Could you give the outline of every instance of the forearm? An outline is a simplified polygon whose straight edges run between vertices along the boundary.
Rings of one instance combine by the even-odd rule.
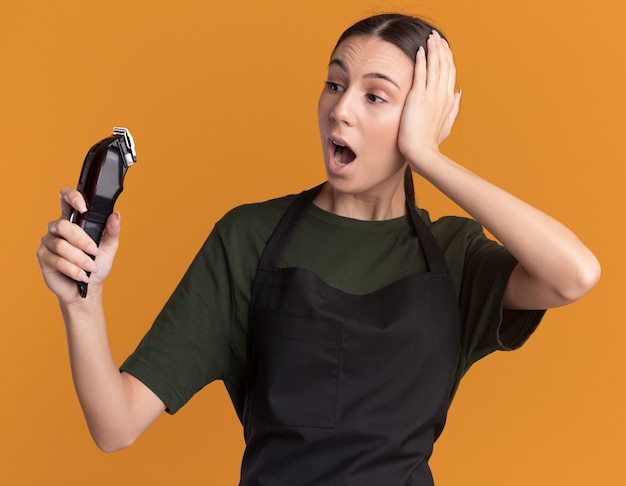
[[[431,150],[420,155],[419,161],[411,164],[413,168],[466,211],[498,239],[513,255],[519,262],[511,288],[507,295],[509,306],[518,308],[539,307],[544,308],[562,305],[580,298],[594,285],[599,276],[599,265],[594,255],[568,228],[549,216],[464,168],[439,152]]]
[[[127,381],[129,377],[121,375],[115,363],[110,349],[100,291],[96,288],[90,288],[88,297],[71,305],[61,306],[66,328],[70,362],[74,384],[90,433],[98,446],[105,451],[115,450],[129,446],[143,430],[139,430],[137,422],[134,416],[132,393]]]

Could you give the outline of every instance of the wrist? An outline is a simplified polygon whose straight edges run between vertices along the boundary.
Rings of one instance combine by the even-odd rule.
[[[77,289],[74,298],[68,299],[58,299],[60,309],[64,318],[66,325],[72,322],[81,322],[90,319],[102,309],[102,287],[99,285],[91,285],[90,283],[86,297],[81,297],[78,293]]]
[[[440,164],[444,158],[440,151],[438,146],[434,144],[423,144],[418,147],[415,147],[409,154],[405,155],[409,165],[413,171],[421,175],[425,175],[433,164]]]

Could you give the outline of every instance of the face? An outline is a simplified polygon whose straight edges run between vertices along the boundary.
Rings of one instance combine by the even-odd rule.
[[[347,39],[338,46],[330,61],[327,80],[318,105],[318,120],[329,184],[337,191],[353,194],[385,194],[387,190],[393,193],[402,182],[406,163],[398,148],[398,133],[405,101],[412,84],[414,68],[409,58],[397,46],[373,36],[355,36]]]

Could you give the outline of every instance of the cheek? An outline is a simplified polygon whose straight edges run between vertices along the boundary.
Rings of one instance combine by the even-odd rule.
[[[320,97],[318,101],[317,107],[318,121],[322,120],[321,119],[322,113],[322,98]]]
[[[332,108],[332,99],[324,89],[319,97],[317,106],[318,110],[318,117],[326,116],[326,117],[330,116],[330,112]]]
[[[318,120],[318,125],[321,130],[324,127],[329,123],[330,113],[330,109],[327,102],[325,101],[323,96],[321,96],[318,102],[317,110]]]
[[[367,137],[368,139],[377,141],[377,146],[382,150],[389,151],[398,149],[398,139],[400,123],[399,117],[391,116],[381,120],[379,125],[371,130]]]

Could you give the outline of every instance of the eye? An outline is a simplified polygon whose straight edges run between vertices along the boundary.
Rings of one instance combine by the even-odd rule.
[[[370,103],[384,103],[387,101],[379,96],[370,93],[366,95],[366,97]]]
[[[345,88],[337,83],[328,81],[325,84],[328,91],[335,92],[341,92],[345,91]]]

